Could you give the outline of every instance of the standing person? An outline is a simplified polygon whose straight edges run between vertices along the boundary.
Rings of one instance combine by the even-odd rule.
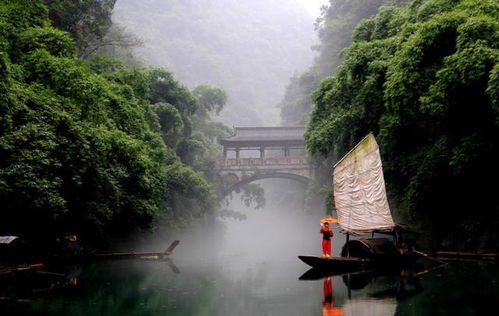
[[[321,226],[320,233],[324,235],[323,236],[322,245],[323,257],[327,258],[331,257],[331,239],[334,235],[333,230],[329,227],[329,223],[325,222],[324,224],[321,224],[322,228]]]

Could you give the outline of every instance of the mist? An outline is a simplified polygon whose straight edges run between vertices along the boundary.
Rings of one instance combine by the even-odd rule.
[[[141,1],[121,0],[116,3],[112,20],[134,34],[143,41],[143,45],[134,49],[134,54],[146,65],[166,67],[182,83],[192,88],[200,84],[208,84],[224,89],[227,94],[227,103],[219,116],[215,118],[230,126],[277,126],[281,124],[279,103],[284,96],[285,88],[292,76],[305,70],[312,64],[315,54],[311,47],[317,43],[317,36],[314,30],[314,21],[319,13],[320,6],[328,1],[273,0],[269,1],[163,1],[153,0]],[[288,258],[304,252],[320,253],[320,240],[318,219],[324,215],[323,207],[305,210],[306,185],[287,180],[264,180],[252,184],[263,187],[266,203],[263,208],[255,209],[255,205],[245,205],[240,192],[232,192],[219,206],[241,215],[242,220],[229,217],[217,217],[214,230],[205,226],[185,227],[176,232],[177,238],[182,239],[182,246],[177,250],[179,257],[190,253],[202,254],[207,257],[217,254],[223,257],[231,256],[254,262],[265,261],[265,258]],[[147,245],[158,244],[148,239]]]
[[[255,209],[242,203],[238,194],[229,202],[229,208],[246,215],[247,219],[241,221],[229,218],[222,220],[227,228],[227,238],[224,249],[228,255],[232,254],[254,260],[265,260],[265,258],[285,258],[317,248],[319,237],[317,226],[319,227],[317,218],[321,214],[313,211],[305,212],[304,207],[305,192],[306,186],[288,180],[271,179],[254,182],[264,187],[266,203],[265,207],[261,209]]]
[[[495,0],[89,0],[0,0],[0,157],[0,206],[0,315],[170,315],[219,316],[228,315],[341,315],[484,314],[498,305],[499,244],[497,189],[482,177],[498,178],[499,136],[497,35],[499,30],[499,3]],[[331,230],[319,230],[320,218],[337,210],[343,232],[333,223],[332,254],[330,248]],[[344,232],[353,238],[346,245]]]
[[[162,66],[172,72],[179,81],[191,88],[200,84],[208,84],[222,88],[228,93],[228,103],[218,119],[229,125],[244,125],[248,126],[279,125],[280,121],[278,104],[281,100],[290,77],[310,66],[315,55],[311,47],[317,43],[317,38],[314,28],[314,18],[298,0],[280,0],[234,1],[230,0],[208,1],[197,1],[193,0],[179,1],[148,0],[144,1],[120,0],[115,6],[113,20],[144,41],[144,45],[134,50],[145,65]]]

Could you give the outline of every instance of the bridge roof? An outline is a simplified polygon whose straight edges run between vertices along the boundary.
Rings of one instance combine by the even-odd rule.
[[[304,146],[304,140],[305,126],[293,126],[291,127],[234,127],[235,133],[233,136],[221,139],[220,143],[225,146]]]

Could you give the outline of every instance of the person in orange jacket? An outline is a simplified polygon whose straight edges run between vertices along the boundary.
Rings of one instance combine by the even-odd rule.
[[[321,225],[320,233],[323,234],[322,247],[323,257],[327,258],[331,257],[331,239],[334,235],[334,234],[333,230],[329,227],[329,223],[325,222],[325,223]]]

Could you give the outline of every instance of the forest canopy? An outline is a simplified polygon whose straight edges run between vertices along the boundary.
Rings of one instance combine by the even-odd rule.
[[[314,104],[306,137],[308,150],[312,155],[329,156],[341,156],[370,131],[376,133],[380,145],[389,192],[400,219],[417,223],[427,232],[431,233],[434,242],[453,248],[467,248],[494,249],[498,247],[499,204],[495,196],[496,186],[489,184],[499,177],[499,169],[496,162],[499,151],[499,2],[492,0],[416,0],[403,7],[381,7],[376,16],[361,22],[353,31],[353,42],[344,52],[344,59],[336,74],[324,80],[313,96]]]
[[[205,86],[194,94],[162,68],[126,68],[120,60],[96,55],[85,61],[77,57],[85,46],[97,38],[85,39],[88,34],[100,35],[91,29],[96,28],[105,33],[114,1],[84,1],[79,8],[69,1],[9,0],[0,2],[0,167],[0,202],[2,206],[0,228],[3,234],[13,234],[37,238],[72,232],[97,239],[104,234],[129,234],[137,230],[150,228],[158,221],[172,227],[214,212],[216,205],[215,191],[207,179],[215,182],[213,171],[216,150],[210,138],[229,131],[218,123],[211,122],[209,112],[213,110],[220,111],[225,102],[223,90]],[[74,23],[89,26],[75,30]],[[83,11],[80,19],[71,13]],[[94,19],[89,18],[88,14],[95,14]],[[210,93],[220,98],[212,99]]]
[[[386,5],[400,6],[406,4],[408,0],[330,0],[328,5],[323,7],[320,17],[316,21],[315,27],[319,37],[320,43],[313,48],[319,53],[310,68],[306,71],[291,78],[286,88],[285,94],[280,103],[282,123],[286,125],[296,125],[307,124],[312,106],[312,99],[311,95],[323,79],[337,72],[337,68],[343,60],[342,50],[350,45],[352,38],[352,33],[356,25],[363,19],[369,18],[376,14],[379,7]]]

